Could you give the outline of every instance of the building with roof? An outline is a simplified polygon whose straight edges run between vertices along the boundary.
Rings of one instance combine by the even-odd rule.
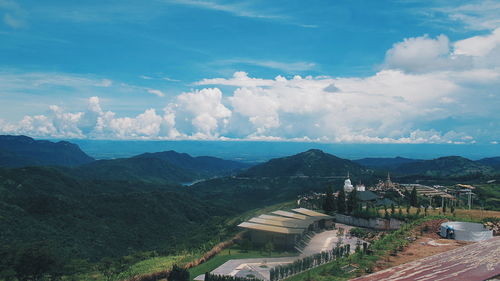
[[[311,210],[303,208],[298,208],[288,211],[275,211],[270,214],[257,216],[239,224],[238,226],[248,231],[250,239],[255,245],[263,245],[271,241],[275,247],[282,249],[294,249],[295,246],[306,233],[328,226],[333,220],[331,216]]]
[[[417,194],[422,196],[429,197],[439,197],[448,199],[455,200],[455,197],[450,194],[446,192],[432,187],[419,184],[402,184],[400,185],[406,189],[406,191],[411,192],[414,187],[417,193]]]

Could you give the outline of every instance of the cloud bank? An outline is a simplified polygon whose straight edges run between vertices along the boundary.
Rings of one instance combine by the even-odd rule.
[[[408,38],[394,44],[386,53],[382,68],[370,77],[307,77],[296,76],[289,78],[278,76],[273,79],[253,77],[242,71],[236,72],[232,77],[206,78],[194,83],[197,89],[177,95],[164,105],[162,110],[150,108],[136,116],[119,118],[116,113],[102,109],[98,97],[89,97],[87,109],[76,112],[65,111],[61,106],[50,106],[48,114],[27,116],[18,122],[0,121],[0,132],[11,134],[25,134],[40,137],[79,138],[134,139],[280,140],[356,143],[473,143],[477,141],[495,143],[500,139],[500,116],[497,111],[500,106],[500,27],[483,36],[476,36],[453,42],[445,35]],[[147,87],[145,92],[162,97],[165,93]],[[113,83],[109,80],[103,79],[100,86],[109,88]]]

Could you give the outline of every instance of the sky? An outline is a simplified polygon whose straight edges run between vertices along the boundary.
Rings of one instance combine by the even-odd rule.
[[[0,134],[22,134],[40,138],[145,140],[242,140],[338,143],[418,143],[499,144],[500,134],[500,1],[462,1],[372,0],[250,1],[181,0],[60,1],[0,0]]]

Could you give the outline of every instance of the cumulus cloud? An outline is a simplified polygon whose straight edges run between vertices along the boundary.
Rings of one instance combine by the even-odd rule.
[[[230,139],[376,143],[475,143],[479,138],[489,143],[498,141],[500,134],[497,129],[500,124],[500,116],[496,113],[500,107],[500,49],[499,30],[494,30],[489,34],[452,42],[443,34],[436,37],[423,36],[405,39],[395,44],[387,52],[383,67],[375,74],[365,77],[329,77],[295,76],[289,79],[279,75],[273,79],[253,77],[244,71],[235,72],[232,77],[203,79],[193,85],[211,87],[182,93],[171,99],[161,111],[150,107],[136,116],[120,117],[115,112],[103,110],[98,97],[90,97],[87,109],[80,112],[69,112],[59,106],[52,106],[46,114],[26,116],[18,122],[0,121],[0,131],[4,133],[21,133],[37,136],[109,138],[132,139]],[[65,80],[38,76],[30,80],[38,83],[87,84],[114,87],[115,83],[74,77]],[[5,87],[12,87],[13,80],[6,79]],[[145,88],[152,94],[161,95],[153,89]],[[224,92],[217,87],[223,86]]]
[[[388,68],[396,68],[411,71],[424,71],[442,68],[445,63],[444,59],[449,55],[449,39],[444,35],[440,35],[434,39],[430,38],[426,35],[422,36],[423,37],[408,38],[401,42],[394,44],[392,48],[387,51],[386,56],[386,63]]]
[[[219,136],[219,130],[227,126],[232,113],[222,102],[222,92],[217,88],[206,88],[201,90],[182,94],[177,97],[174,103],[169,104],[168,108],[172,111],[175,107],[176,121],[187,130],[191,130],[195,132],[194,136],[197,138],[214,138]]]
[[[483,36],[476,36],[462,40],[458,41],[454,44],[455,49],[454,53],[457,55],[461,55],[479,57],[483,57],[488,55],[500,46],[500,28],[497,28],[490,34]],[[498,52],[498,50],[495,51]]]

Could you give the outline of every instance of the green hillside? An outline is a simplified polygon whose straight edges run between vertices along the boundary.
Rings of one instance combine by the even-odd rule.
[[[138,251],[153,250],[170,253],[199,246],[220,234],[217,227],[223,219],[234,213],[229,206],[220,207],[202,199],[184,189],[177,187],[150,184],[143,182],[111,181],[79,181],[51,168],[23,168],[19,169],[0,169],[0,238],[2,245],[17,248],[34,243],[42,242],[46,243],[64,255],[73,258],[83,258],[95,261],[107,256],[118,257]]]
[[[154,183],[177,183],[190,182],[202,178],[201,174],[191,170],[184,169],[157,158],[122,158],[124,159],[102,160],[95,161],[78,167],[62,169],[67,173],[75,177],[83,179],[116,180],[143,181]]]
[[[353,175],[358,176],[369,175],[373,172],[349,160],[340,158],[316,149],[312,149],[292,156],[273,159],[265,163],[252,167],[240,175],[250,177],[280,177],[301,176],[320,177],[343,176],[347,176],[348,172]]]
[[[394,169],[404,164],[418,162],[423,160],[412,159],[401,157],[397,157],[393,158],[364,158],[352,161],[363,166],[375,168]]]
[[[206,156],[193,157],[185,153],[180,153],[173,151],[163,151],[165,152],[150,153],[146,153],[133,157],[135,158],[160,159],[178,167],[206,176],[210,177],[230,174],[249,167],[250,165],[239,162]]]
[[[75,144],[64,141],[55,142],[40,140],[35,140],[29,137],[23,136],[0,135],[0,166],[7,167],[16,167],[40,165],[63,166],[74,166],[88,163],[94,160],[94,159],[86,154]]]
[[[489,166],[496,169],[500,170],[500,157],[492,157],[488,158],[484,158],[477,161],[475,161],[483,165]]]
[[[450,156],[446,157],[443,157],[431,160],[427,160],[400,165],[398,168],[394,169],[394,172],[404,175],[419,175],[431,177],[462,177],[468,175],[472,175],[476,174],[483,175],[493,174],[495,172],[493,168],[489,167],[468,159],[458,156]]]

